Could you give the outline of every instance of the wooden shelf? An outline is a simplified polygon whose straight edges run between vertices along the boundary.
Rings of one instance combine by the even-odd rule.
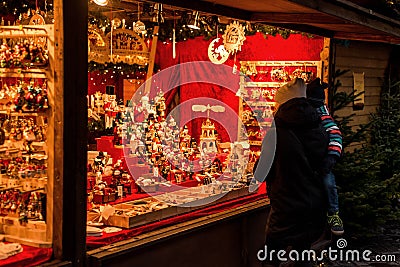
[[[42,68],[44,69],[38,68],[30,68],[26,69],[22,68],[0,68],[0,77],[5,78],[46,78],[47,76],[46,77],[47,68]]]
[[[245,88],[250,87],[248,88],[257,87],[269,87],[278,88],[288,82],[246,82],[242,84],[243,88]]]
[[[17,236],[9,235],[5,235],[5,240],[9,242],[15,242],[26,245],[41,248],[51,248],[53,243],[44,241],[30,239],[26,238],[22,238]]]
[[[3,114],[15,117],[24,116],[30,116],[34,117],[41,116],[46,116],[48,115],[46,111],[40,112],[11,112],[4,110],[0,110],[0,114]]]
[[[4,186],[5,187],[0,188],[0,192],[12,189],[20,189],[20,191],[23,195],[23,193],[36,192],[41,191],[45,192],[46,189],[44,187],[42,188],[38,188],[30,190],[22,190],[23,186],[24,185],[20,185],[18,186],[12,187],[8,187]],[[39,179],[38,177],[37,179]],[[3,185],[4,185],[3,183],[2,187]]]
[[[4,39],[5,38],[28,38],[49,37],[48,31],[49,27],[46,27],[46,25],[27,25],[23,26],[1,26],[0,29],[0,38]]]
[[[13,154],[18,153],[22,150],[15,148],[10,148],[12,149],[8,148],[2,148],[4,147],[0,148],[0,153],[6,153]]]
[[[318,66],[320,65],[320,61],[240,61],[240,64],[243,65],[247,65],[266,66],[279,66],[277,67],[286,66],[307,66],[305,67],[314,66]]]
[[[275,106],[275,102],[265,102],[262,100],[245,100],[244,99],[243,104],[246,104],[250,106]]]

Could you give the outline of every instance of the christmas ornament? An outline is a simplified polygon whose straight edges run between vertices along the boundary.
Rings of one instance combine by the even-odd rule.
[[[138,20],[135,24],[134,22],[133,29],[133,31],[138,34],[142,34],[142,35],[146,33],[146,27],[144,23],[142,21]]]
[[[285,82],[289,80],[289,75],[287,71],[282,67],[278,68],[276,68],[271,71],[271,79],[274,81]]]
[[[28,87],[28,91],[25,95],[26,108],[29,110],[31,110],[35,107],[36,97],[36,92],[34,88],[32,81],[31,83]]]
[[[35,103],[36,109],[40,111],[44,109],[48,108],[47,103],[48,103],[47,92],[45,85],[46,84],[43,84],[43,88],[39,87],[39,86],[35,88],[36,92],[36,101]]]
[[[234,21],[234,22],[227,26],[227,27],[222,37],[225,48],[227,52],[233,54],[241,50],[241,47],[246,39],[245,34],[245,27],[241,25],[240,25],[238,21]]]
[[[116,28],[120,27],[122,23],[121,19],[117,18],[114,18],[112,21],[113,26]]]
[[[229,57],[229,53],[225,48],[224,44],[221,39],[222,38],[215,38],[210,44],[208,48],[208,56],[211,62],[215,64],[223,64]]]
[[[32,16],[30,20],[29,25],[45,25],[45,20],[40,14],[36,13],[36,14]]]
[[[144,35],[146,32],[146,27],[144,23],[140,21],[140,4],[138,1],[138,21],[133,23],[133,30],[135,33]]]
[[[22,86],[20,85],[18,88],[17,95],[15,99],[14,98],[15,110],[18,111],[22,110],[25,100],[25,92]]]

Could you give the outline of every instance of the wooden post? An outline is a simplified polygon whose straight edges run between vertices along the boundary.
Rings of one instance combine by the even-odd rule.
[[[324,45],[322,50],[320,54],[322,68],[321,66],[321,81],[328,83],[329,83],[330,70],[329,66],[330,52],[330,38],[324,38]],[[325,100],[327,104],[329,101],[329,94],[328,90],[324,92],[326,93]]]
[[[153,32],[153,36],[150,54],[149,62],[145,87],[145,94],[148,94],[150,91],[152,82],[151,77],[152,79],[153,74],[155,59],[157,45],[158,39],[158,34],[159,26],[154,26]]]
[[[60,35],[58,46],[63,48],[63,95],[57,97],[64,113],[63,120],[55,122],[63,125],[63,131],[55,134],[63,139],[63,146],[57,149],[63,156],[63,175],[61,179],[63,186],[62,196],[63,204],[62,210],[54,210],[58,222],[62,224],[62,258],[71,261],[73,266],[85,266],[86,256],[86,221],[87,195],[86,191],[87,175],[87,113],[88,61],[87,31],[88,27],[88,1],[76,0],[56,0],[57,5],[62,3],[62,15],[55,20],[62,20],[62,28],[56,28],[56,33]]]
[[[50,66],[54,66],[54,81],[53,86],[49,92],[49,101],[51,112],[49,123],[48,150],[53,153],[52,160],[49,157],[48,175],[49,177],[48,184],[53,186],[48,191],[47,195],[48,201],[52,203],[51,208],[48,203],[47,214],[47,224],[52,230],[53,249],[55,258],[62,259],[63,244],[62,243],[63,232],[62,225],[63,209],[63,169],[64,165],[63,160],[63,152],[54,150],[56,142],[59,149],[63,149],[63,139],[61,134],[63,131],[63,119],[64,115],[63,106],[63,50],[63,27],[62,15],[62,9],[63,5],[62,0],[54,0],[54,14],[56,19],[54,25],[54,58],[54,62],[50,62]],[[55,132],[60,133],[56,136]],[[58,99],[57,104],[55,99]]]

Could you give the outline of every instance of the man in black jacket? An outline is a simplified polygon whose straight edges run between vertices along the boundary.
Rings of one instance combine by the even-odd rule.
[[[281,261],[289,260],[289,250],[296,250],[300,256],[296,258],[296,253],[291,254],[296,266],[309,266],[307,259],[301,257],[302,251],[310,249],[311,245],[322,233],[325,225],[326,209],[326,198],[321,176],[318,174],[322,164],[322,160],[327,152],[328,137],[320,124],[320,120],[314,109],[306,99],[306,85],[302,79],[296,79],[281,87],[276,93],[275,100],[279,106],[274,116],[275,121],[273,126],[264,138],[259,162],[254,174],[258,182],[266,179],[271,203],[271,209],[268,217],[266,231],[266,246],[269,252],[275,249],[275,255],[267,258],[269,266],[278,266]],[[287,251],[286,257],[277,257],[279,249]],[[273,150],[276,141],[275,155],[270,155]]]

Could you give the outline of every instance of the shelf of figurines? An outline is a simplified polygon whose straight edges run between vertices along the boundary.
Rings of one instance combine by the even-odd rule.
[[[231,180],[214,180],[212,183],[170,192],[168,192],[136,200],[110,205],[94,205],[88,212],[87,220],[89,225],[96,226],[112,226],[124,228],[131,228],[168,218],[199,209],[222,202],[252,194],[246,184],[234,182]]]
[[[38,247],[51,247],[51,243],[46,241],[47,227],[45,221],[45,211],[46,195],[45,190],[47,179],[43,177],[42,179],[37,179],[37,181],[33,178],[24,178],[22,184],[13,186],[10,184],[10,180],[2,178],[2,182],[7,182],[7,185],[0,188],[0,233],[4,235],[6,241],[11,242],[16,242],[27,245]],[[18,181],[14,181],[11,183],[15,183]]]
[[[3,144],[0,148],[0,234],[5,234],[5,241],[14,242],[39,247],[50,247],[52,244],[46,241],[46,225],[45,221],[46,207],[47,180],[47,157],[42,150],[35,153],[28,153],[17,148],[11,148]],[[35,147],[43,146],[42,142],[36,142]]]

